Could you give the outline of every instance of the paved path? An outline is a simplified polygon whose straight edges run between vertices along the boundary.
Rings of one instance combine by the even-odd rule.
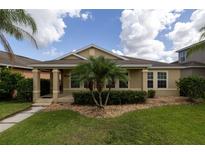
[[[9,117],[4,119],[0,121],[0,133],[11,127],[17,123],[21,122],[22,121],[31,116],[37,112],[45,108],[43,107],[37,106],[33,107],[35,106],[32,107],[27,110],[21,112]]]

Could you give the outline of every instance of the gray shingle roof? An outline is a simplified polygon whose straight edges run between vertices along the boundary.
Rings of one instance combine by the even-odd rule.
[[[39,63],[41,61],[36,60],[26,57],[18,55],[14,55],[14,58],[12,62],[9,57],[7,52],[1,51],[0,52],[0,66],[8,66],[15,67],[19,68],[32,69],[30,66],[30,65],[35,63]]]

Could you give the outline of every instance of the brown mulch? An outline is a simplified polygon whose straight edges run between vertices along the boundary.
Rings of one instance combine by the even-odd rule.
[[[118,105],[109,105],[104,108],[106,109],[98,109],[97,107],[93,106],[82,105],[78,105],[67,103],[56,103],[52,104],[45,109],[43,110],[46,111],[52,111],[57,110],[68,109],[79,112],[79,113],[88,117],[102,118],[106,118],[115,117],[122,115],[124,113],[132,111],[137,110],[145,109],[155,107],[167,105],[175,105],[186,104],[190,103],[188,99],[184,97],[172,97],[168,96],[170,97],[160,97],[151,99],[147,99],[147,101],[143,103],[134,104]]]

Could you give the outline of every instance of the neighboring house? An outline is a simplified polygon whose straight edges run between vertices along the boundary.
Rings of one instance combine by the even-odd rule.
[[[178,91],[176,86],[176,82],[181,76],[181,69],[185,67],[178,64],[171,64],[154,61],[124,56],[119,55],[112,53],[112,52],[92,44],[73,52],[71,52],[54,60],[41,62],[31,65],[34,68],[33,71],[34,86],[33,93],[33,102],[39,102],[38,100],[42,100],[42,98],[40,99],[40,72],[44,70],[50,70],[51,86],[52,96],[51,101],[55,102],[59,102],[61,98],[70,94],[75,91],[79,91],[86,90],[86,83],[79,82],[75,80],[71,72],[72,70],[77,64],[85,62],[91,56],[103,56],[106,58],[111,59],[115,62],[121,67],[126,68],[128,72],[128,80],[126,84],[118,80],[113,88],[115,90],[142,90],[146,91],[150,89],[156,90],[156,95],[161,96],[178,95]]]
[[[11,60],[9,57],[7,52],[1,51],[0,52],[0,68],[4,67],[11,68],[12,68],[12,71],[15,72],[21,73],[24,77],[28,78],[32,78],[33,76],[32,69],[33,69],[30,65],[34,63],[38,63],[41,61],[36,60],[26,57],[18,55],[14,55],[13,59]],[[48,72],[42,72],[41,74],[41,78],[48,79],[49,79],[50,76],[49,76]]]
[[[184,77],[192,75],[196,75],[200,76],[205,77],[205,49],[199,49],[199,51],[197,52],[195,52],[189,56],[187,56],[187,54],[188,50],[197,44],[192,44],[194,45],[191,45],[176,51],[178,54],[178,61],[177,61],[171,64],[178,64],[180,66],[185,67],[181,69],[181,77]],[[203,42],[205,42],[204,40]]]

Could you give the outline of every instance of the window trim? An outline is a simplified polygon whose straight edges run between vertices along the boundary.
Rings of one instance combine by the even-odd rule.
[[[147,88],[150,89],[154,89],[154,72],[152,71],[148,71],[147,74]],[[148,85],[148,81],[152,81],[153,83],[153,84],[152,88],[149,88]],[[148,77],[148,73],[152,73],[152,79],[149,79]]]
[[[156,74],[156,83],[157,89],[168,89],[168,71],[157,71]],[[162,80],[166,81],[166,88],[159,88],[158,85],[158,80]],[[158,73],[162,72],[160,73],[166,73],[166,79],[158,79]]]
[[[79,82],[79,87],[72,87],[72,73],[69,74],[70,78],[70,82],[68,83],[70,83],[69,88],[74,89],[80,89],[81,87],[81,82]]]
[[[179,62],[182,63],[186,61],[186,51],[184,50],[180,52],[179,53]],[[183,57],[183,61],[182,59]]]

